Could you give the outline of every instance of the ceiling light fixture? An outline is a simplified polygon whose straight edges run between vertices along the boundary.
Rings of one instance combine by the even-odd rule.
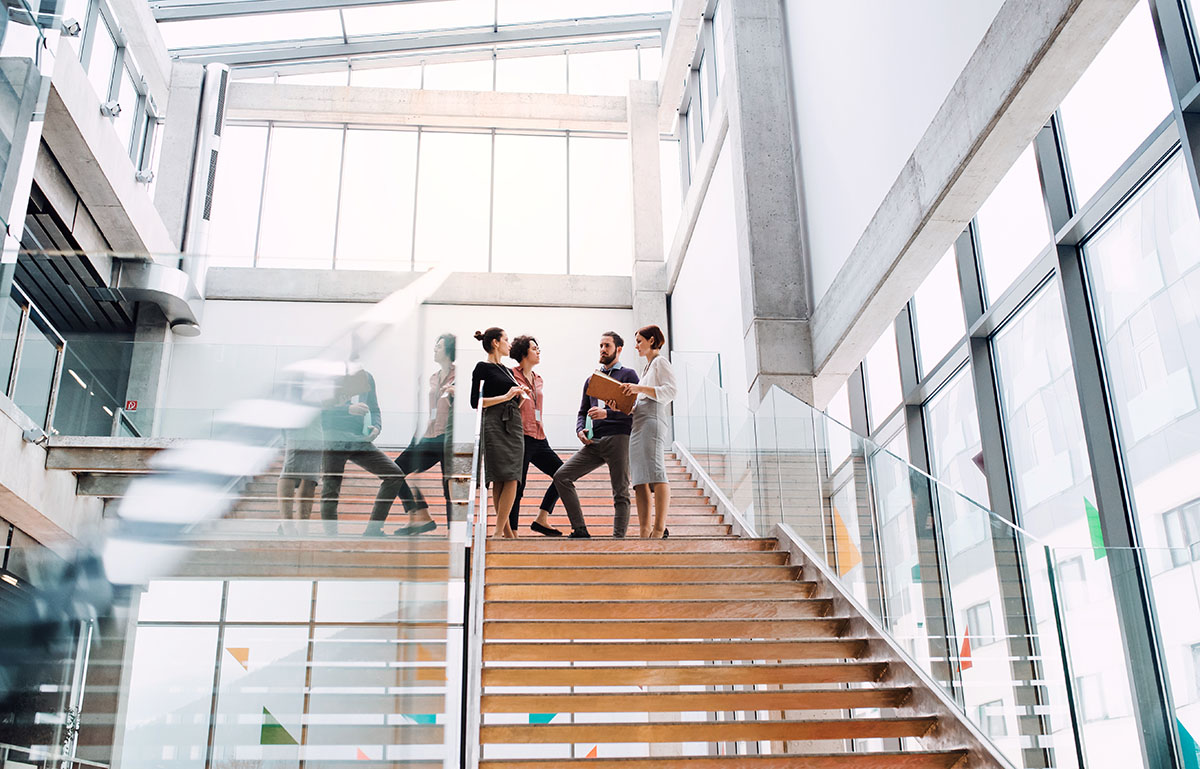
[[[68,369],[68,372],[73,379],[84,389],[88,389],[88,385],[81,379],[77,373],[70,369]]]

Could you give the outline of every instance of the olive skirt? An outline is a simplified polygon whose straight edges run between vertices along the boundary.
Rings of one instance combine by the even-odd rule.
[[[509,481],[519,481],[521,477],[524,452],[524,431],[520,407],[520,398],[516,398],[485,409],[483,416],[482,435],[483,452],[486,478],[488,483],[499,483]]]

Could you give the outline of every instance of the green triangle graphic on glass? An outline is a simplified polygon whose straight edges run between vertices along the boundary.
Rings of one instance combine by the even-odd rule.
[[[529,724],[549,724],[558,713],[529,713]]]
[[[1104,543],[1103,534],[1098,511],[1091,501],[1084,497],[1085,509],[1091,541],[1096,561],[1106,556],[1106,549]]]
[[[1177,727],[1179,732],[1181,745],[1183,756],[1183,764],[1186,769],[1200,769],[1200,747],[1181,722],[1177,718]]]
[[[267,708],[263,706],[263,722],[260,735],[260,745],[298,745],[297,741],[280,723]]]
[[[407,718],[411,719],[414,723],[424,725],[432,725],[436,724],[436,714],[405,714]]]

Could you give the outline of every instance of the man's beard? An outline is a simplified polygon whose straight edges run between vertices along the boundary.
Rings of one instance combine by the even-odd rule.
[[[608,369],[615,362],[616,358],[615,353],[610,356],[602,353],[599,360],[602,366]]]

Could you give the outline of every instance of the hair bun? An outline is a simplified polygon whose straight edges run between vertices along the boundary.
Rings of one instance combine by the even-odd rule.
[[[474,332],[474,338],[477,340],[482,340],[484,336],[483,332],[477,330],[477,331]]]

